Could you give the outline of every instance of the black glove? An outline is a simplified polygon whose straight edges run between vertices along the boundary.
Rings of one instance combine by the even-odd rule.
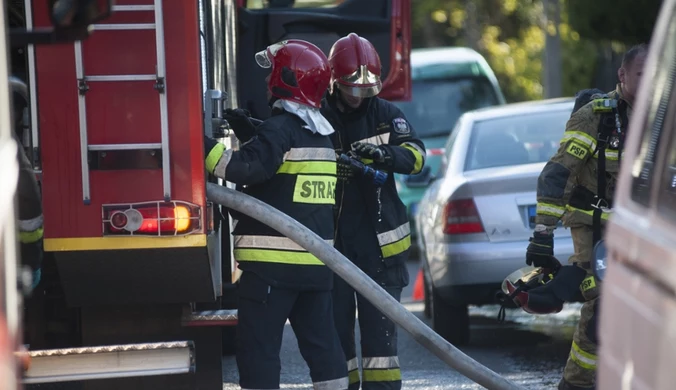
[[[256,132],[256,126],[251,120],[249,111],[245,109],[236,108],[238,109],[228,109],[224,110],[223,116],[227,121],[240,142],[245,143],[255,136]]]
[[[337,160],[337,178],[341,180],[348,180],[354,176],[354,170],[353,166],[346,162],[341,160],[339,157]]]
[[[546,230],[541,232],[534,232],[533,237],[529,239],[530,243],[527,249],[526,258],[526,264],[536,267],[551,268],[557,268],[560,264],[553,254],[553,233]]]
[[[378,163],[384,163],[389,155],[387,151],[383,148],[377,146],[373,144],[357,142],[358,143],[353,144],[353,149],[355,153],[359,156],[363,158],[370,159]]]

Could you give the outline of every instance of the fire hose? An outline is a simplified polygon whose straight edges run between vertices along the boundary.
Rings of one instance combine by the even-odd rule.
[[[491,390],[517,390],[521,388],[468,356],[448,342],[431,329],[412,313],[405,308],[355,265],[341,254],[336,249],[300,223],[271,206],[245,194],[213,183],[207,183],[207,198],[211,201],[247,215],[267,225],[291,239],[318,258],[386,316],[409,333],[416,341],[434,354],[451,367],[475,382]]]

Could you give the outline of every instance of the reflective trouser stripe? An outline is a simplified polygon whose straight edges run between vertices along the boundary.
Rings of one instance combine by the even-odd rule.
[[[410,232],[410,224],[407,222],[392,230],[381,233],[377,236],[383,257],[385,258],[397,255],[409,249],[411,245]]]
[[[324,265],[317,257],[306,251],[299,245],[287,237],[246,235],[241,235],[234,238],[234,253],[236,261],[245,261],[268,262],[301,265]],[[333,240],[325,240],[328,244],[333,245]]]
[[[314,382],[312,387],[316,390],[343,390],[347,389],[349,384],[348,381],[348,377],[341,378],[330,380],[319,382]]]
[[[37,242],[42,239],[44,235],[44,231],[43,228],[39,228],[33,231],[21,231],[19,232],[19,236],[20,242],[25,244],[29,244]]]
[[[414,167],[410,174],[415,174],[421,171],[425,161],[425,154],[418,145],[411,143],[404,143],[400,146],[412,152],[415,158]]]
[[[577,342],[573,341],[571,350],[570,355],[571,360],[581,367],[585,369],[591,370],[595,370],[596,366],[597,356],[588,352],[583,351],[576,343]]]
[[[557,218],[561,218],[565,211],[565,208],[557,205],[546,203],[542,203],[538,202],[536,208],[536,215],[544,215],[553,216]]]
[[[567,204],[566,208],[567,210],[572,212],[573,211],[579,212],[593,217],[594,211],[595,210],[585,210],[573,207]],[[612,211],[609,209],[604,209],[608,211],[602,211],[601,218],[602,220],[606,221],[608,220],[610,216]]]
[[[20,231],[31,232],[43,227],[43,216],[42,214],[34,218],[22,220],[18,220],[18,226]]]
[[[359,383],[360,382],[360,378],[358,368],[358,361],[356,357],[347,361],[347,365],[349,384]]]
[[[385,369],[400,368],[398,356],[390,356],[388,357],[367,357],[363,358],[363,369]]]
[[[401,381],[401,370],[398,368],[394,369],[364,369],[363,372],[364,382],[380,382]]]

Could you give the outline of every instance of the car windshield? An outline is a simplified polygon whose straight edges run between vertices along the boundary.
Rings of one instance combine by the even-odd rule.
[[[472,132],[465,167],[465,171],[487,168],[509,166],[545,162],[557,151],[561,139],[565,130],[566,123],[572,111],[572,107],[568,109],[557,109],[546,112],[516,114],[495,119],[491,119],[475,123]]]
[[[459,117],[467,111],[485,107],[497,105],[498,101],[490,82],[485,78],[473,77],[469,78],[463,78],[439,80],[414,80],[412,87],[412,100],[407,102],[394,102],[403,112],[416,131],[419,137],[423,138],[437,136],[445,136],[449,134]]]

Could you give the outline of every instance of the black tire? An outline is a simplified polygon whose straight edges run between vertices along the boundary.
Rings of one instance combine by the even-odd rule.
[[[469,342],[470,336],[470,329],[468,305],[450,305],[441,298],[436,290],[432,287],[432,292],[430,301],[431,305],[432,325],[433,329],[441,336],[450,343],[456,346],[465,345]]]
[[[431,290],[431,285],[424,271],[423,273],[424,291],[424,312],[423,310],[424,317],[430,319],[432,315]]]

